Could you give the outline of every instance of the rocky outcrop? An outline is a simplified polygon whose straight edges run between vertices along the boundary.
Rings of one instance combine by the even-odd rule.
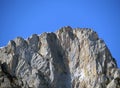
[[[72,29],[72,28],[68,26],[62,28],[56,32],[54,33],[44,33],[40,35],[35,34],[25,40],[21,37],[17,37],[16,39],[9,41],[8,45],[4,47],[0,48],[0,88],[120,88],[120,71],[117,67],[116,61],[115,60],[112,56],[109,50],[103,40],[98,37],[97,33],[90,29],[86,28],[80,28]]]

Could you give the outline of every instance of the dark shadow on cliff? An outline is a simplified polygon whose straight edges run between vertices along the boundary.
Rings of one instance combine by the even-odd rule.
[[[51,87],[54,88],[71,88],[71,81],[70,70],[68,64],[68,59],[63,48],[62,47],[60,42],[56,35],[53,33],[48,33],[47,36],[48,45],[49,45],[51,53],[53,60],[53,65],[55,69],[54,74],[55,78],[53,82],[53,84],[51,84]]]

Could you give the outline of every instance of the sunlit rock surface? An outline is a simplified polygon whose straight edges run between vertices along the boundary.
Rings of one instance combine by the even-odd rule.
[[[38,36],[39,35],[33,34],[32,36],[25,40],[23,38],[19,37],[13,40],[9,41],[8,45],[4,47],[0,48],[0,88],[120,88],[120,71],[117,67],[116,61],[115,60],[112,56],[109,50],[103,40],[98,37],[97,33],[90,29],[86,28],[78,28],[72,29],[72,28],[68,26],[60,29],[57,32],[53,33],[44,33]]]

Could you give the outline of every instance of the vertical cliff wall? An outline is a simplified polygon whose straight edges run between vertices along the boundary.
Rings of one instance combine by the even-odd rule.
[[[98,37],[97,33],[90,29],[86,28],[80,28],[72,29],[72,28],[68,26],[60,29],[57,32],[53,33],[44,33],[40,35],[33,34],[32,36],[25,40],[23,38],[19,37],[13,40],[9,41],[8,45],[4,47],[0,48],[0,88],[120,88],[120,71],[117,67],[116,61],[115,60],[112,56],[109,50],[103,40]]]

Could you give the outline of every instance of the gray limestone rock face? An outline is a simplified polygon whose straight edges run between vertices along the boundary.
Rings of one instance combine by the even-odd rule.
[[[8,45],[4,47],[0,48],[0,88],[120,88],[120,69],[118,69],[115,59],[112,56],[108,48],[103,40],[99,38],[96,32],[90,29],[86,28],[76,28],[74,29],[69,26],[65,27],[63,27],[54,33],[44,33],[40,35],[34,34],[26,40],[20,37],[17,37],[16,39],[9,41]]]

